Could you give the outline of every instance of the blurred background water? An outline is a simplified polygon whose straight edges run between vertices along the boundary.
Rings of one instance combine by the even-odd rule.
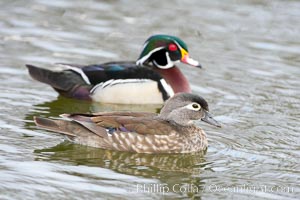
[[[299,137],[300,115],[300,2],[289,0],[285,1],[275,0],[211,1],[207,0],[143,1],[123,0],[105,1],[16,0],[0,2],[0,162],[0,199],[161,199],[188,198],[215,199],[219,198],[234,199],[300,199],[300,141]],[[56,116],[61,113],[112,110],[139,110],[156,111],[157,106],[129,106],[107,105],[74,100],[59,97],[53,89],[30,78],[24,65],[28,63],[50,67],[52,63],[59,62],[83,64],[90,64],[116,60],[135,60],[139,55],[143,43],[150,35],[159,33],[175,35],[181,38],[188,44],[191,56],[199,61],[204,67],[203,71],[182,65],[181,68],[191,82],[193,92],[203,96],[209,101],[211,112],[223,125],[222,130],[199,123],[207,132],[210,145],[207,152],[203,154],[148,155],[116,152],[85,147],[68,143],[60,135],[36,129],[32,121],[32,116]],[[155,191],[155,185],[159,188],[170,188],[170,192]]]

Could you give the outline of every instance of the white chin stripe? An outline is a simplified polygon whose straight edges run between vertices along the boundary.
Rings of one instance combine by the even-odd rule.
[[[166,52],[167,65],[163,66],[159,65],[155,60],[153,61],[156,66],[161,69],[168,69],[173,67],[175,63],[170,59],[169,54],[170,53]]]

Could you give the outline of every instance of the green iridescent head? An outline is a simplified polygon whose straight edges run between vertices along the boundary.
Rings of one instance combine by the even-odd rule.
[[[194,66],[201,67],[198,62],[190,58],[189,59],[188,49],[187,45],[179,38],[174,36],[166,35],[154,35],[147,39],[145,43],[141,54],[136,63],[138,65],[142,66],[147,63],[151,63],[155,66],[162,69],[167,69],[173,67],[175,63],[180,62],[188,64]]]

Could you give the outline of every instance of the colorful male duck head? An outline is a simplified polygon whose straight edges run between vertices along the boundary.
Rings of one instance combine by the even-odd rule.
[[[201,68],[198,61],[196,61],[189,57],[187,45],[180,39],[178,37],[166,35],[154,35],[147,39],[145,43],[141,54],[136,63],[137,65],[141,66],[145,64],[151,63],[155,66],[161,69],[168,69],[173,67],[176,63],[180,62]]]

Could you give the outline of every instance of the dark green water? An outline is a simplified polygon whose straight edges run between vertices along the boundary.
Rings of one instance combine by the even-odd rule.
[[[300,141],[299,137],[300,115],[300,1],[267,1],[257,0],[232,1],[99,1],[17,0],[0,2],[0,195],[0,199],[171,199],[179,198],[212,199],[299,199],[300,191]],[[32,121],[32,116],[57,116],[62,113],[79,112],[93,112],[113,110],[136,110],[157,111],[157,106],[129,106],[107,105],[78,101],[59,97],[50,87],[32,80],[28,75],[24,65],[28,63],[50,67],[52,63],[59,62],[85,64],[99,63],[114,60],[135,60],[139,55],[144,40],[154,33],[169,34],[179,36],[188,44],[191,56],[199,61],[204,67],[203,71],[186,66],[181,68],[191,82],[193,92],[200,94],[208,100],[211,112],[223,125],[223,129],[217,129],[199,122],[198,125],[204,128],[208,135],[210,146],[205,154],[146,155],[109,151],[70,144],[60,135],[36,129]]]

